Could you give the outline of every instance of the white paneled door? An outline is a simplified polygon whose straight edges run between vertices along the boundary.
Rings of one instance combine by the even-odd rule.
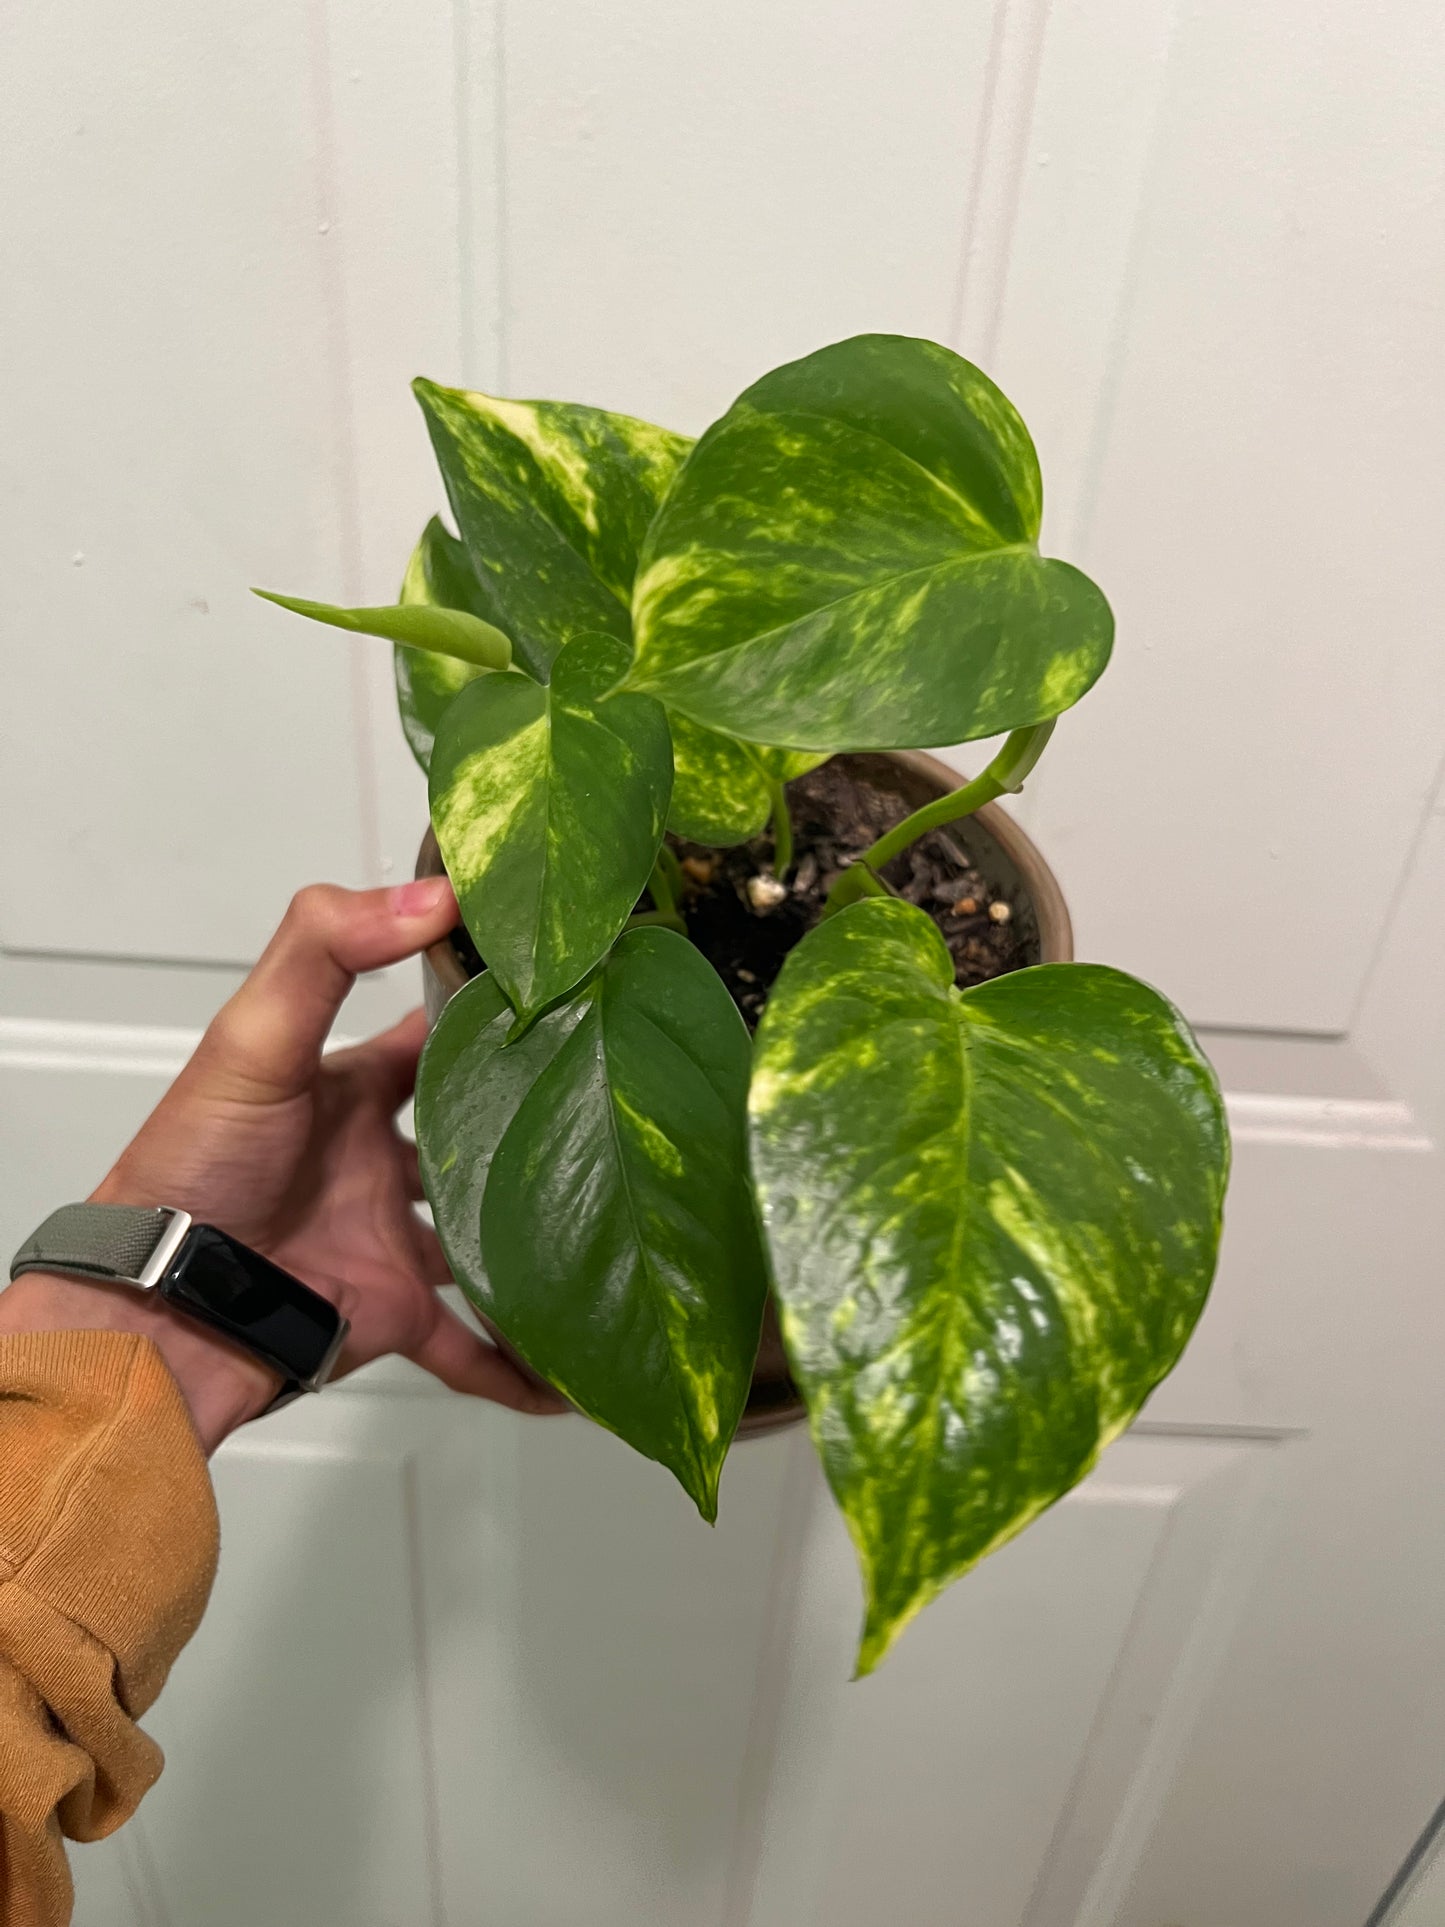
[[[580,1421],[526,1422],[454,1399],[405,1366],[385,1366],[238,1436],[217,1459],[225,1544],[213,1609],[150,1721],[170,1765],[132,1828],[75,1856],[82,1927],[1366,1927],[1445,1796],[1445,1291],[1445,833],[1441,490],[1445,17],[1431,0],[1207,0],[721,0],[707,8],[649,0],[261,0],[242,10],[62,0],[3,18],[4,701],[0,708],[0,1229],[10,1248],[44,1210],[90,1186],[303,880],[384,881],[408,870],[426,803],[394,722],[384,653],[283,623],[246,596],[251,581],[352,601],[387,599],[438,489],[406,385],[411,374],[598,402],[696,430],[766,366],[865,327],[930,334],[986,363],[1035,427],[1049,487],[1049,542],[1103,582],[1121,619],[1111,676],[1064,724],[1021,809],[1066,883],[1083,950],[1159,982],[1205,1030],[1228,1090],[1238,1152],[1221,1280],[1186,1361],[1087,1484],[923,1615],[876,1678],[848,1683],[859,1598],[845,1538],[799,1435],[739,1447],[710,1534],[663,1474]],[[364,1030],[415,996],[411,972],[363,986],[345,1024]]]

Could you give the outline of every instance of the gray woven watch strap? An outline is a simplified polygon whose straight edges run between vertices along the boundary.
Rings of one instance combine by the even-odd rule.
[[[156,1208],[78,1204],[65,1205],[51,1214],[16,1252],[9,1269],[12,1281],[23,1272],[38,1269],[77,1273],[99,1279],[133,1280],[139,1277],[167,1228],[172,1214]]]

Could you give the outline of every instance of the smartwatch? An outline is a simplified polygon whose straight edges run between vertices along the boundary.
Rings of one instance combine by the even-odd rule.
[[[272,1411],[305,1392],[318,1391],[332,1373],[350,1325],[332,1304],[274,1263],[214,1226],[196,1222],[182,1210],[80,1203],[62,1207],[45,1220],[18,1250],[10,1265],[10,1280],[35,1269],[156,1294],[178,1310],[210,1327],[281,1375],[284,1388],[265,1410]]]

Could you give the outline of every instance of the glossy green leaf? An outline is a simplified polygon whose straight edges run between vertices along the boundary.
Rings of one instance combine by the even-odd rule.
[[[418,1066],[415,1101],[416,1134],[422,1180],[438,1234],[456,1282],[480,1311],[495,1319],[496,1310],[480,1249],[480,1214],[483,1191],[496,1147],[526,1094],[586,1012],[586,998],[558,1005],[519,1035],[510,1035],[518,1023],[509,1003],[490,973],[473,979],[450,999],[430,1034]]]
[[[663,833],[671,785],[671,747],[665,714],[650,697],[609,694],[627,660],[626,645],[606,635],[577,637],[559,654],[549,686],[512,675],[480,678],[463,689],[444,712],[428,775],[432,823],[468,929],[490,970],[519,1012],[528,1015],[576,985],[619,934],[646,884]]]
[[[752,743],[750,748],[763,771],[787,783],[817,767],[829,759],[831,752],[802,751]]]
[[[394,645],[394,669],[399,713],[406,739],[423,772],[427,771],[441,715],[464,684],[487,672],[477,666],[401,643]],[[431,605],[480,614],[480,593],[464,547],[435,516],[427,525],[409,561],[398,600],[403,605]]]
[[[765,1278],[745,1169],[745,1116],[750,1044],[740,1016],[712,967],[682,938],[661,928],[629,931],[575,1000],[579,1016],[516,1110],[493,1155],[481,1210],[481,1246],[497,1323],[522,1356],[579,1408],[673,1471],[707,1519],[715,1518],[719,1471],[746,1399],[765,1299]],[[487,1069],[477,1104],[486,1105]]]
[[[667,827],[676,834],[702,844],[723,847],[743,843],[759,833],[768,820],[771,804],[766,778],[753,752],[748,746],[669,711],[674,760],[674,781]]]
[[[252,592],[266,601],[325,625],[406,644],[421,650],[428,650],[483,669],[504,670],[511,664],[511,646],[505,633],[466,611],[423,604],[346,608],[256,589]]]
[[[790,957],[771,995],[758,1035],[750,1105],[751,1161],[793,1369],[808,1402],[813,1436],[859,1552],[868,1602],[858,1669],[871,1670],[914,1614],[954,1578],[1003,1543],[1082,1478],[1176,1360],[1202,1308],[1215,1265],[1229,1146],[1218,1085],[1179,1014],[1154,991],[1110,967],[1080,964],[1034,967],[958,993],[949,952],[926,914],[895,899],[871,899],[816,927]]]
[[[530,675],[545,681],[559,647],[579,632],[600,632],[631,642],[629,607],[637,556],[644,533],[690,441],[663,428],[608,411],[566,403],[510,401],[418,380],[413,387],[424,412],[460,534],[473,563],[484,613],[512,637],[517,658]]]
[[[674,755],[674,783],[667,827],[676,834],[705,845],[725,847],[745,842],[763,830],[772,809],[769,776],[787,782],[826,759],[818,754],[761,747],[706,729],[675,712],[668,712]]]
[[[705,434],[680,471],[643,544],[632,601],[637,653],[629,681],[698,723],[754,741],[822,750],[936,745],[985,736],[1051,717],[1078,700],[1106,666],[1113,621],[1100,591],[1073,567],[1038,556],[1040,481],[1033,445],[1013,406],[979,370],[936,343],[870,334],[837,344],[764,376]]]

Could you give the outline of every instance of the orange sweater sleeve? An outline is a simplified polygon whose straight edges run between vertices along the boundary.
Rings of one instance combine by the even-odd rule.
[[[73,1896],[61,1838],[98,1840],[126,1821],[161,1770],[161,1752],[135,1723],[157,1696],[173,1661],[197,1625],[209,1595],[219,1543],[215,1506],[203,1453],[179,1389],[149,1338],[98,1329],[0,1337],[0,1927],[64,1927]]]

